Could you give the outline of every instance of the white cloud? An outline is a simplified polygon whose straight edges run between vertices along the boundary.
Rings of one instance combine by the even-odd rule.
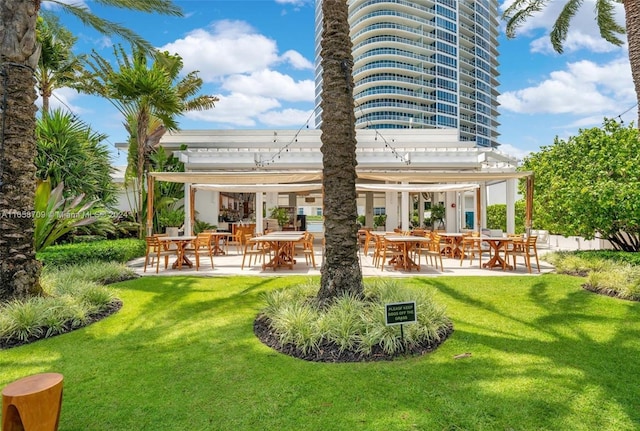
[[[256,118],[272,109],[277,108],[281,106],[277,99],[273,98],[236,93],[232,93],[228,95],[220,95],[215,108],[204,111],[192,111],[185,114],[185,117],[194,120],[198,120],[215,123],[227,123],[235,126],[246,127],[252,127],[256,125]]]
[[[185,65],[183,70],[198,70],[200,77],[207,82],[215,82],[225,75],[241,73],[249,73],[267,68],[278,61],[276,41],[258,33],[246,22],[225,20],[213,23],[209,29],[197,29],[190,32],[183,38],[163,46],[159,49],[179,54],[183,59]]]
[[[313,70],[314,66],[312,62],[308,60],[298,52],[294,50],[288,50],[282,55],[282,59],[287,62],[291,64],[295,69],[309,69]]]
[[[66,87],[54,89],[52,96],[49,99],[49,109],[54,110],[60,108],[75,114],[83,114],[89,112],[79,105],[74,102],[79,101],[83,98],[76,90]],[[40,108],[42,105],[42,98],[39,96],[36,102]]]
[[[248,95],[270,97],[288,101],[305,101],[310,102],[314,100],[314,84],[312,80],[295,81],[292,77],[273,70],[264,70],[248,75],[234,75],[225,80],[222,86],[225,90],[237,93],[243,93]]]
[[[619,59],[603,65],[599,65],[591,61],[585,60],[567,64],[567,70],[551,72],[548,78],[536,85],[519,90],[503,92],[498,98],[502,109],[519,113],[538,114],[568,114],[583,115],[604,114],[620,111],[629,104],[636,100],[628,59]]]

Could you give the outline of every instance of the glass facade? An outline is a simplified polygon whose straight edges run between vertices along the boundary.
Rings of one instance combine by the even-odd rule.
[[[349,20],[353,45],[354,102],[357,128],[391,129],[396,128],[457,128],[460,141],[471,141],[480,147],[498,147],[498,79],[498,0],[447,0],[425,1],[389,0],[349,0]],[[316,31],[315,36],[316,68],[316,125],[321,125],[320,99],[321,89],[320,44],[322,23],[321,0],[316,5]]]

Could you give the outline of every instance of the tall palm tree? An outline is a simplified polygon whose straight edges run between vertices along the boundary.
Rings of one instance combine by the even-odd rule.
[[[137,219],[141,227],[141,236],[144,232],[143,199],[145,177],[149,163],[149,157],[157,147],[161,138],[166,131],[177,130],[178,126],[176,117],[188,111],[214,108],[217,97],[208,95],[198,95],[203,82],[194,71],[180,77],[183,66],[181,57],[164,52],[156,52],[150,65],[146,53],[140,49],[134,47],[133,56],[129,57],[121,46],[115,46],[114,51],[118,69],[114,69],[110,62],[94,52],[89,63],[94,72],[86,78],[84,91],[106,97],[125,117],[125,125],[131,137],[135,137],[134,149],[130,148],[130,165],[128,170],[134,170],[136,176],[138,200],[137,207]]]
[[[150,49],[151,45],[135,33],[119,25],[93,15],[88,9],[54,0],[0,0],[0,102],[1,106],[0,123],[0,300],[39,294],[42,290],[39,283],[40,265],[36,259],[33,238],[34,226],[32,217],[34,208],[35,180],[35,166],[33,162],[36,152],[35,126],[36,110],[35,74],[40,54],[36,36],[37,18],[43,1],[59,4],[61,12],[67,12],[75,16],[84,23],[107,35],[117,35],[141,47]],[[174,6],[170,0],[99,0],[102,4],[128,9],[181,16],[180,9]]]
[[[41,54],[35,74],[38,89],[42,102],[42,115],[46,116],[49,112],[49,101],[55,89],[67,86],[73,87],[77,75],[83,68],[82,63],[84,55],[75,56],[72,49],[77,39],[70,31],[59,24],[58,17],[49,13],[43,14],[38,18],[37,27],[37,40],[41,48]]]
[[[353,64],[348,19],[348,8],[346,0],[322,0],[323,26],[321,43],[322,89],[322,120],[321,151],[323,155],[323,174],[325,233],[326,249],[324,262],[321,271],[321,285],[317,296],[321,304],[329,303],[333,299],[343,294],[361,296],[363,291],[362,275],[358,257],[357,231],[356,180],[356,144],[352,68]]]
[[[597,0],[595,4],[596,21],[602,38],[620,47],[623,43],[619,36],[627,33],[628,50],[633,80],[638,101],[640,104],[640,2],[636,0]],[[517,0],[505,10],[503,17],[507,22],[506,33],[508,38],[516,37],[516,31],[529,17],[545,8],[551,0]],[[550,39],[554,50],[559,53],[563,53],[563,45],[567,36],[571,20],[583,4],[583,0],[569,0],[565,4],[550,33]],[[616,22],[614,15],[616,3],[622,3],[625,11],[625,19],[626,29]],[[640,110],[638,110],[638,121],[636,125],[640,128]]]

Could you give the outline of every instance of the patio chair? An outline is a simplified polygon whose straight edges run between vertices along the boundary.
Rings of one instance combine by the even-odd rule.
[[[314,236],[312,233],[307,232],[303,240],[303,251],[307,265],[311,262],[315,270],[316,266],[313,246]]]
[[[402,258],[403,254],[403,251],[399,249],[396,245],[386,240],[385,236],[378,236],[378,246],[376,252],[377,262],[380,266],[381,271],[384,271],[384,266],[387,259],[391,259],[389,260]]]
[[[159,267],[160,257],[165,257],[165,270],[168,266],[168,260],[170,256],[177,256],[177,251],[174,249],[170,249],[166,248],[165,244],[160,241],[157,236],[152,236],[145,237],[146,246],[144,267],[143,272],[146,272],[147,266],[148,264],[153,265],[154,261],[156,265],[156,273],[159,273]]]
[[[506,259],[507,261],[509,256],[512,256],[514,271],[516,267],[516,257],[521,256],[523,257],[529,273],[532,273],[531,258],[535,256],[538,272],[540,272],[539,260],[537,250],[537,236],[531,235],[524,239],[519,244],[515,243],[513,247],[506,252]]]
[[[443,271],[444,270],[442,258],[442,252],[444,244],[442,244],[440,236],[436,233],[430,233],[431,240],[428,242],[426,247],[421,248],[421,254],[425,254],[425,262],[428,257],[429,259],[429,263],[434,266],[438,270],[438,260],[440,263],[440,270]]]
[[[195,261],[196,270],[199,270],[200,262],[200,256],[204,254],[204,255],[208,255],[211,263],[211,268],[214,269],[213,255],[214,253],[212,241],[212,234],[204,232],[197,235],[191,246],[186,247],[183,252],[186,254],[194,255]]]
[[[264,263],[265,255],[269,253],[269,248],[265,244],[258,242],[251,241],[252,235],[249,233],[245,233],[243,242],[244,244],[243,257],[241,267],[241,269],[244,269],[245,263],[247,256],[249,257],[248,266],[251,266],[252,261],[255,256],[255,262],[256,264],[259,260]]]
[[[482,253],[485,252],[485,253],[489,252],[489,249],[483,249],[482,245],[482,241],[478,232],[473,232],[463,237],[461,247],[460,266],[462,266],[462,263],[465,258],[468,258],[471,266],[477,253],[480,269],[482,266]]]

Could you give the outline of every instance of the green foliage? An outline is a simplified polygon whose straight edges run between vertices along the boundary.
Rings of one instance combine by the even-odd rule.
[[[488,229],[502,229],[505,233],[507,230],[506,214],[507,208],[506,204],[495,204],[493,205],[487,206],[487,218],[486,225]],[[515,232],[509,232],[512,233],[525,233],[525,208],[526,204],[524,200],[515,201]],[[534,219],[534,224],[533,228],[537,228],[537,224]]]
[[[579,135],[564,141],[557,138],[552,146],[544,147],[524,159],[523,169],[533,171],[535,175],[534,198],[534,217],[536,224],[551,232],[568,236],[576,235],[589,239],[600,237],[607,239],[617,248],[626,251],[640,251],[640,142],[638,129],[633,125],[625,127],[612,120],[605,120],[603,127],[581,130]]]
[[[52,190],[50,181],[43,181],[38,183],[35,196],[34,213],[35,222],[34,239],[36,252],[40,251],[53,244],[56,240],[80,227],[95,223],[97,219],[89,213],[95,202],[83,203],[84,195],[80,195],[74,198],[63,198],[64,183],[60,183]]]
[[[92,317],[103,312],[114,304],[115,298],[112,291],[98,283],[103,280],[125,280],[133,276],[128,268],[114,264],[94,263],[86,265],[75,265],[62,268],[44,267],[41,282],[47,297],[32,297],[25,300],[8,302],[0,305],[0,339],[8,344],[17,344],[63,333],[91,322]]]
[[[193,227],[193,231],[196,235],[207,230],[212,230],[217,229],[217,225],[214,225],[202,220],[195,220]]]
[[[168,227],[181,227],[184,223],[185,217],[185,213],[183,209],[175,209],[163,208],[157,212],[158,224],[158,232],[163,232]]]
[[[587,277],[587,283],[590,289],[600,293],[636,301],[640,301],[640,267],[632,265],[617,263],[604,270],[591,271]]]
[[[289,212],[287,208],[281,207],[275,207],[270,209],[269,217],[277,220],[279,226],[281,227],[285,225],[289,222],[290,218]]]
[[[91,243],[82,243],[58,245],[52,246],[41,252],[37,253],[37,257],[45,266],[52,265],[58,266],[85,263],[94,261],[107,262],[111,261],[123,263],[140,256],[144,256],[145,252],[145,245],[144,241],[136,239],[123,239],[119,240],[110,240],[98,241]]]
[[[103,143],[107,136],[91,130],[90,126],[79,120],[72,114],[57,108],[48,115],[39,118],[36,125],[37,153],[35,160],[37,178],[42,181],[49,179],[53,188],[61,183],[65,184],[64,194],[68,197],[83,194],[90,200],[99,200],[103,205],[108,206],[114,204],[117,198],[117,190],[111,176],[113,169],[111,165],[111,158],[108,148]]]
[[[267,305],[263,311],[264,315],[270,319],[272,329],[279,336],[282,343],[293,345],[305,354],[317,350],[326,343],[337,345],[341,351],[347,350],[359,352],[363,356],[370,356],[375,348],[379,348],[389,355],[400,354],[408,346],[437,342],[451,323],[445,313],[445,308],[434,301],[432,292],[424,290],[418,291],[404,287],[396,281],[384,280],[367,281],[364,286],[365,300],[347,296],[339,297],[328,308],[319,310],[310,299],[318,288],[308,283],[290,289],[271,292],[266,295]],[[418,322],[407,326],[403,343],[397,328],[385,325],[384,304],[389,303],[415,300],[418,311]]]
[[[623,45],[623,41],[619,36],[626,34],[625,27],[620,25],[617,20],[615,4],[622,2],[618,0],[600,0],[594,9],[596,14],[596,21],[602,37],[609,42],[617,46]],[[525,23],[527,19],[546,8],[551,0],[520,0],[511,3],[503,13],[503,19],[507,21],[506,34],[508,38],[514,38],[519,27]],[[563,45],[567,37],[571,21],[575,16],[583,2],[572,0],[565,2],[550,32],[550,40],[555,52],[563,53]]]
[[[374,216],[373,220],[374,222],[374,228],[382,226],[382,227],[386,226],[386,218],[387,218],[386,214],[384,215],[378,215]]]

